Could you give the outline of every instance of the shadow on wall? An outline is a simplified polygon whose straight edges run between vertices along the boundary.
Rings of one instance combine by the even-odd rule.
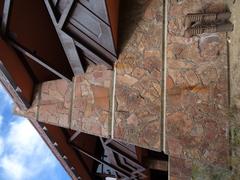
[[[119,51],[119,55],[121,53],[124,47],[127,43],[128,41],[131,37],[134,31],[138,25],[138,23],[142,18],[149,4],[150,4],[152,0],[120,0],[119,22],[119,43],[118,47]]]

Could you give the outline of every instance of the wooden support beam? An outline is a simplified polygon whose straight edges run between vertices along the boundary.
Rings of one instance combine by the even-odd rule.
[[[54,142],[56,143],[52,143],[52,139],[46,134],[45,130],[41,127],[40,122],[39,122],[34,119],[29,119],[30,122],[40,135],[41,137],[52,152],[54,155],[58,160],[69,175],[72,178],[70,179],[76,180],[78,179],[76,175],[73,172],[67,163],[63,158],[59,151],[58,152],[57,146],[53,145],[58,143]],[[53,129],[49,129],[48,134],[51,130]],[[44,124],[42,123],[41,123],[42,125]],[[57,129],[57,127],[54,128]],[[90,179],[91,178],[87,179],[90,180]],[[47,129],[45,126],[44,127]],[[85,173],[84,171],[83,173]]]
[[[75,43],[77,47],[78,47],[84,51],[86,54],[88,58],[88,56],[93,57],[88,59],[91,59],[94,63],[98,64],[102,64],[106,65],[109,69],[112,69],[112,66],[110,65],[102,59],[88,49],[83,45],[79,43],[80,42],[74,40]]]
[[[61,154],[61,155],[66,162],[68,163],[69,167],[73,167],[75,168],[71,170],[82,177],[81,178],[81,179],[86,180],[91,180],[91,174],[85,165],[84,160],[83,162],[82,158],[79,158],[78,153],[72,146],[73,145],[68,143],[68,138],[64,132],[62,128],[55,126],[47,124],[44,125],[47,127],[47,131],[46,133],[48,137],[53,141],[51,142],[55,142],[58,144],[57,148]]]
[[[74,42],[72,38],[64,32],[58,29],[57,28],[57,32],[62,45],[69,62],[71,67],[74,74],[75,75],[83,74],[84,72],[83,66],[82,65],[81,60],[79,56]]]
[[[59,2],[59,0],[52,0],[54,8]]]
[[[49,0],[44,0],[45,4],[51,19],[57,32],[58,36],[68,60],[74,74],[74,75],[83,74],[84,72],[83,66],[82,65],[81,60],[79,56],[74,42],[73,39],[59,28],[59,24],[57,22],[56,18],[54,14],[51,6],[49,2]],[[67,10],[66,11],[66,17],[65,16],[65,15],[61,17],[60,22],[60,23],[64,23],[65,19],[66,19],[68,13]],[[70,11],[72,4],[70,4],[68,8],[70,9],[68,11]],[[63,27],[63,24],[62,25]],[[61,25],[60,26],[61,28]]]
[[[77,131],[70,137],[69,142],[75,141],[73,140],[76,139],[79,135],[81,132],[79,131]]]
[[[9,15],[10,12],[11,0],[4,0],[4,5],[3,9],[2,22],[1,27],[2,35],[5,36],[7,28]]]
[[[58,23],[57,22],[56,18],[54,14],[51,6],[49,2],[49,0],[44,0],[45,5],[47,9],[49,15],[52,21],[52,22],[54,25],[56,27]]]
[[[39,64],[40,65],[47,69],[51,72],[58,76],[59,78],[64,79],[68,81],[70,81],[69,79],[54,69],[49,66],[40,59],[32,54],[28,51],[13,41],[9,41],[10,45],[12,45],[15,49],[19,51],[28,57],[32,60]]]
[[[74,0],[70,0],[69,2],[68,0],[68,3],[65,8],[58,23],[59,30],[60,28],[61,30],[68,16],[70,11],[73,6],[74,2]]]

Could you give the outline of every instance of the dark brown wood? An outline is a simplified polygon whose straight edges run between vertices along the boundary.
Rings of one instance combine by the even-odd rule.
[[[94,41],[102,46],[107,50],[113,54],[116,54],[114,45],[113,41],[110,27],[106,24],[100,19],[82,5],[78,3],[77,3],[72,13],[72,15],[69,19],[69,22],[75,26],[78,30],[83,32],[84,33],[90,38],[94,40]]]
[[[88,172],[88,171],[84,165],[84,164],[77,154],[73,147],[69,145],[68,140],[68,139],[63,132],[63,130],[59,127],[46,124],[45,125],[47,129],[47,132],[46,132],[48,136],[52,141],[57,142],[58,146],[57,147],[59,151],[60,151],[62,156],[66,155],[65,159],[69,164],[70,167],[74,167],[74,172],[77,172],[81,177],[81,179],[92,180],[91,176]]]
[[[74,3],[74,0],[69,0],[68,3],[65,8],[62,14],[61,13],[61,17],[58,23],[58,28],[61,29],[62,29],[63,26],[67,18],[67,16],[68,16],[71,9]]]
[[[101,19],[108,24],[109,24],[109,22],[107,10],[105,2],[105,0],[80,0],[78,1],[82,4],[97,16]],[[112,0],[114,1],[116,0]]]
[[[76,41],[75,42],[76,46],[80,48],[83,53],[84,57],[85,56],[97,64],[103,64],[107,66],[108,68],[112,68],[112,66],[108,64],[108,63],[98,56],[91,51],[83,45],[80,43]]]
[[[18,99],[20,98],[19,102],[22,101],[23,105],[24,103],[26,108],[27,107],[31,104],[33,92],[34,90],[34,84],[32,79],[27,71],[19,58],[13,48],[4,41],[4,40],[0,39],[0,59],[4,68],[9,75],[5,73],[6,81],[9,81],[12,88],[8,89],[10,94],[13,95],[14,93],[19,96]],[[24,108],[24,106],[19,105],[22,103],[17,104]],[[20,91],[15,91],[18,89]]]
[[[48,65],[66,77],[72,80],[73,74],[71,67],[65,54],[60,41],[57,34],[54,26],[49,15],[43,0],[23,0],[25,1],[13,0],[11,8],[11,15],[9,16],[8,31],[7,35],[16,42],[28,50],[33,54],[42,59]],[[42,81],[46,81],[59,78],[50,76],[52,77],[48,79],[42,79]],[[34,68],[34,65],[31,66]]]
[[[50,139],[50,138],[46,133],[47,131],[50,135],[51,133],[51,131],[58,128],[58,127],[47,129],[45,125],[42,122],[41,126],[38,121],[31,119],[29,119],[30,122],[36,130],[40,135],[43,140],[52,152],[57,159],[61,164],[69,175],[73,180],[77,180],[78,178],[72,171],[66,161],[65,161],[60,153],[60,151],[56,148],[58,147],[58,143],[56,143],[54,139]],[[42,127],[43,125],[46,129],[45,131]],[[82,172],[83,174],[86,172]]]
[[[133,179],[138,177],[145,178],[146,178],[144,171],[146,171],[146,169],[138,162],[136,158],[137,158],[134,146],[118,142],[114,140],[110,141],[104,141],[101,137],[101,141],[106,153],[110,159],[109,159],[112,164],[118,167],[122,167],[120,168],[125,172],[129,174],[128,178]]]
[[[120,4],[119,0],[106,0],[107,12],[108,10],[110,25],[111,29],[113,38],[116,51],[118,54],[117,49],[118,43],[117,45],[118,39],[118,29],[119,13],[119,2]]]
[[[45,63],[44,62],[44,61],[30,53],[30,52],[19,45],[12,41],[9,41],[10,44],[16,49],[22,53],[27,56],[31,59],[37,63],[50,71],[60,78],[64,79],[68,81],[70,80],[62,74],[57,71]]]
[[[53,10],[48,0],[44,0],[46,6],[49,14],[53,23],[57,33],[60,41],[63,47],[65,54],[67,57],[70,65],[74,74],[74,75],[83,74],[84,72],[82,64],[75,46],[73,39],[68,35],[61,30],[63,25],[64,24],[68,14],[74,2],[74,0],[70,0],[72,1],[68,4],[67,5],[66,9],[62,15],[60,19],[60,21],[58,24],[56,18],[53,12]]]
[[[117,57],[108,51],[103,47],[97,43],[92,39],[87,36],[87,35],[82,32],[72,24],[71,23],[67,23],[64,29],[64,31],[70,35],[74,40],[80,43],[86,47],[91,51],[98,56],[101,56],[103,60],[107,62],[108,64],[112,65],[117,59]]]
[[[64,32],[59,29],[57,29],[57,32],[60,40],[63,46],[63,48],[70,64],[73,72],[75,76],[76,75],[83,74],[84,72],[83,66],[80,58],[77,51],[75,43],[71,37]]]
[[[77,131],[70,137],[69,142],[70,142],[74,141],[79,135],[81,132],[79,131]]]

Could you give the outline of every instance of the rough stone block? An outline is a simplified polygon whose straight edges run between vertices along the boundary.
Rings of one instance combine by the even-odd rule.
[[[73,85],[72,82],[69,82],[61,79],[59,80],[50,81],[42,83],[41,91],[41,95],[39,105],[39,112],[38,121],[43,122],[62,127],[67,128],[71,127],[70,126],[70,118],[72,94]]]
[[[105,137],[108,137],[110,133],[110,120],[111,110],[110,103],[112,87],[112,71],[108,70],[103,66],[90,66],[86,74],[78,76],[74,78],[74,87],[73,100],[72,111],[71,128],[75,130],[80,130],[87,133]]]

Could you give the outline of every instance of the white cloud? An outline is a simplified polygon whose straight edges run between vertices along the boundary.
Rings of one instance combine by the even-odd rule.
[[[6,179],[17,180],[23,180],[21,179],[27,180],[35,177],[46,169],[53,169],[56,165],[57,161],[52,156],[48,148],[41,139],[38,133],[33,127],[28,120],[21,118],[11,123],[9,132],[6,136],[4,140],[4,148],[5,152],[2,152],[2,157],[0,154],[0,168],[3,172]]]

